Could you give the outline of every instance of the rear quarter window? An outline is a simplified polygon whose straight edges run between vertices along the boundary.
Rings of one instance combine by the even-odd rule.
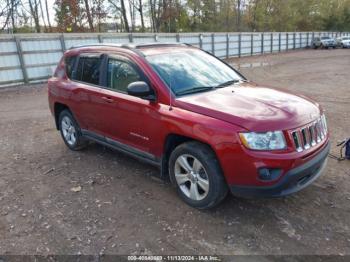
[[[74,79],[80,81],[85,82],[91,84],[98,85],[99,83],[100,71],[100,57],[80,57],[79,60],[75,74]]]
[[[65,58],[65,68],[67,77],[70,79],[72,78],[72,76],[75,64],[77,60],[77,56],[70,56]]]

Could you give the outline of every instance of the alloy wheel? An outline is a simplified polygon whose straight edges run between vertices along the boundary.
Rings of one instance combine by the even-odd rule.
[[[199,201],[205,198],[209,191],[209,179],[206,171],[202,163],[195,157],[189,154],[184,154],[179,156],[175,162],[174,172],[176,181],[182,193],[192,200]]]
[[[72,146],[76,143],[77,139],[76,129],[72,121],[68,116],[65,116],[62,118],[61,125],[63,136],[67,143]]]

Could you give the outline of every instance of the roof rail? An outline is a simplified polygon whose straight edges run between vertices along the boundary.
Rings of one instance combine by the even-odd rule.
[[[171,46],[191,46],[191,45],[186,43],[170,42],[163,42],[165,43],[159,42],[153,42],[151,43],[146,43],[132,44],[134,43],[126,44],[121,44],[107,43],[103,43],[89,44],[73,46],[69,48],[69,50],[71,49],[87,47],[92,47],[97,46],[95,47],[102,46],[117,47],[131,49],[137,49],[145,47],[152,47]]]
[[[102,46],[119,47],[123,47],[123,44],[119,44],[107,43],[97,43],[95,44],[89,44],[79,45],[71,46],[69,49],[69,50],[79,48],[88,47],[92,47],[97,46],[95,47]]]
[[[186,46],[187,44],[176,42],[153,42],[149,43],[142,43],[134,45],[133,44],[134,48],[136,48],[150,47],[154,47],[171,46]]]

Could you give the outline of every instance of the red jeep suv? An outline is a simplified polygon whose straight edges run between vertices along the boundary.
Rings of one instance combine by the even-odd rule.
[[[238,72],[227,64],[207,52],[185,44],[153,44],[134,45],[91,45],[74,48],[66,51],[48,85],[49,105],[57,126],[66,145],[73,150],[81,150],[91,140],[120,151],[159,167],[164,178],[168,178],[176,187],[180,197],[189,205],[201,209],[213,207],[222,201],[229,190],[235,195],[246,197],[273,197],[284,196],[298,191],[309,185],[320,176],[326,164],[326,159],[330,146],[325,116],[319,104],[305,97],[261,86],[248,81]]]

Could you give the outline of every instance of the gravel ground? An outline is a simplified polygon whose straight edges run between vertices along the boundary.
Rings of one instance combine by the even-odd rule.
[[[86,150],[79,152],[68,151],[54,125],[48,107],[46,90],[43,85],[25,86],[0,90],[0,254],[215,254],[350,254],[350,161],[338,162],[330,158],[324,175],[308,188],[292,196],[279,199],[263,199],[247,200],[229,196],[216,210],[200,211],[190,208],[178,198],[174,189],[157,178],[158,171],[152,167],[99,145],[93,144]],[[306,50],[273,55],[259,56],[229,60],[248,78],[259,83],[305,94],[319,101],[326,109],[333,143],[332,152],[338,153],[334,142],[350,135],[350,97],[349,86],[350,50]]]

